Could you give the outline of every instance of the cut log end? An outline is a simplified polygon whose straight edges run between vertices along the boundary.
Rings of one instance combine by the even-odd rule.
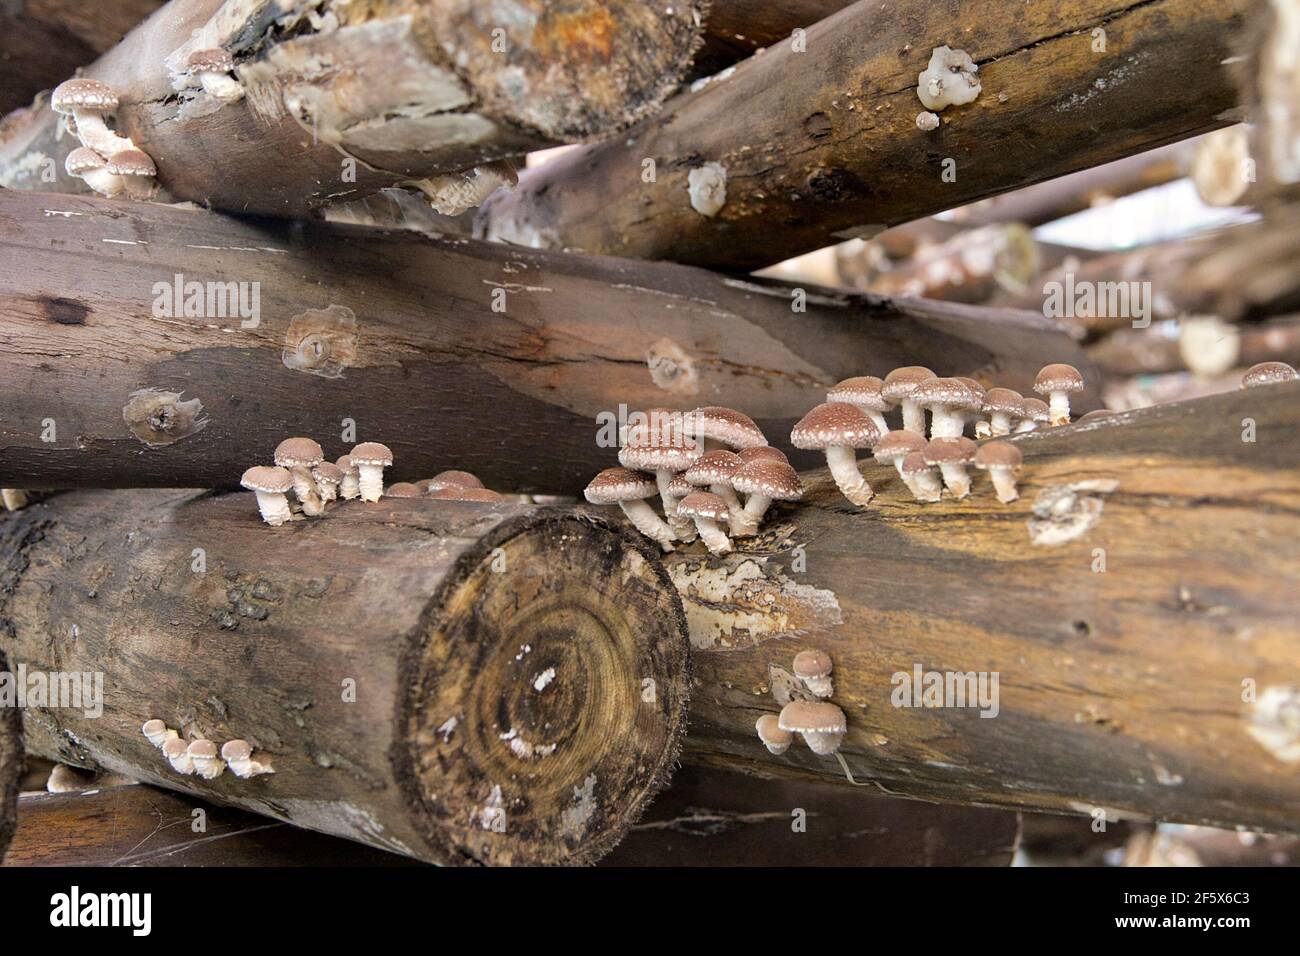
[[[398,738],[408,742],[397,756],[398,775],[433,844],[461,856],[445,862],[527,865],[593,862],[613,847],[668,778],[684,732],[688,689],[686,625],[681,606],[661,564],[641,540],[580,516],[554,514],[502,526],[462,559],[436,599],[404,666],[410,692],[403,704]]]
[[[15,830],[16,820],[16,808],[19,785],[24,763],[20,717],[17,707],[0,705],[0,860],[2,860]],[[0,653],[0,675],[9,672],[4,655]]]

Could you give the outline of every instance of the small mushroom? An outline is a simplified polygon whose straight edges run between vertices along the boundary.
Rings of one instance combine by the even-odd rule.
[[[74,117],[77,135],[82,144],[107,157],[136,147],[132,141],[109,130],[104,117],[118,108],[119,100],[117,95],[108,85],[93,79],[80,77],[66,80],[54,89],[51,98],[51,107],[56,113]]]
[[[755,726],[759,739],[771,754],[778,755],[785,753],[793,741],[794,736],[791,732],[781,729],[778,715],[764,714],[757,719]]]
[[[221,757],[234,775],[242,779],[246,779],[259,775],[274,773],[274,769],[266,759],[254,759],[252,746],[245,740],[237,739],[225,743],[221,749]]]
[[[241,486],[255,493],[260,513],[264,522],[276,528],[292,518],[286,494],[293,488],[293,477],[286,468],[272,466],[255,466],[242,473]]]
[[[710,162],[688,172],[688,190],[691,207],[704,216],[714,217],[726,203],[726,168],[716,162]]]
[[[938,115],[932,112],[926,111],[922,111],[916,115],[915,122],[917,128],[923,131],[932,131],[938,128],[940,124],[940,119]]]
[[[212,740],[198,739],[191,742],[188,746],[188,754],[195,774],[210,780],[218,777],[225,771],[225,763],[220,759],[217,746]]]
[[[931,415],[930,438],[955,438],[960,436],[964,428],[966,413],[979,410],[982,406],[982,396],[977,397],[966,383],[956,378],[933,378],[921,383],[910,393],[909,398],[929,411]]]
[[[771,459],[758,459],[742,466],[733,473],[731,480],[732,487],[738,492],[747,495],[745,506],[740,515],[733,518],[731,528],[734,537],[743,537],[755,535],[759,524],[774,500],[792,501],[801,499],[805,490],[797,473],[790,465]]]
[[[766,438],[755,422],[746,415],[736,410],[719,406],[705,406],[694,410],[685,416],[688,436],[701,444],[703,452],[722,447],[737,449],[767,446]]]
[[[405,482],[398,482],[389,486],[385,492],[386,497],[405,498],[418,498],[424,496],[420,487],[413,483]]]
[[[953,497],[960,499],[968,496],[970,488],[970,479],[966,470],[966,466],[973,463],[977,449],[976,444],[967,437],[931,439],[927,445],[924,454],[927,464],[939,467],[944,483]]]
[[[343,455],[336,460],[335,464],[344,473],[339,488],[339,496],[344,500],[351,500],[360,497],[359,480],[359,471],[349,455]]]
[[[312,474],[320,500],[324,503],[336,500],[339,487],[345,476],[345,472],[338,465],[324,461],[312,468]]]
[[[800,651],[793,660],[793,672],[804,684],[813,695],[820,698],[827,698],[833,695],[833,683],[831,677],[833,663],[828,653],[816,649]]]
[[[884,399],[894,405],[901,405],[904,429],[925,436],[925,422],[924,411],[919,404],[910,398],[911,393],[920,383],[936,377],[934,372],[928,368],[919,366],[908,366],[895,369],[888,373],[882,383],[881,394]]]
[[[393,453],[387,446],[377,442],[365,442],[355,446],[348,455],[359,472],[358,489],[363,500],[367,502],[377,502],[383,494],[383,470],[393,464]]]
[[[1084,387],[1084,380],[1076,368],[1067,364],[1055,363],[1044,366],[1036,377],[1034,391],[1040,395],[1048,395],[1050,422],[1053,427],[1070,423],[1070,393],[1082,391]]]
[[[152,158],[139,149],[131,148],[114,153],[108,158],[107,171],[111,174],[120,178],[129,197],[138,200],[148,200],[155,194],[157,185],[155,179],[157,170]]]
[[[826,401],[830,403],[842,402],[856,406],[866,412],[882,435],[890,429],[882,413],[890,409],[891,405],[882,394],[883,381],[875,376],[858,376],[841,381],[827,392]]]
[[[989,436],[1000,437],[1011,434],[1013,422],[1020,412],[1023,396],[1011,389],[995,387],[985,393],[981,410],[989,416]]]
[[[224,103],[238,101],[244,94],[241,84],[229,75],[234,69],[234,63],[230,53],[221,48],[193,51],[186,59],[186,73],[197,80],[205,92]]]
[[[654,496],[658,490],[656,482],[648,475],[625,468],[610,468],[602,471],[595,476],[584,491],[586,500],[594,504],[618,504],[637,531],[658,543],[664,551],[673,551],[674,534],[667,523],[658,516],[644,499]]]
[[[310,516],[317,516],[323,513],[323,506],[311,471],[323,461],[323,453],[319,444],[310,438],[295,437],[283,440],[277,447],[274,454],[275,464],[290,471],[295,495],[302,507],[304,513]]]
[[[1050,410],[1047,403],[1031,397],[1027,397],[1022,400],[1020,409],[1019,422],[1013,432],[1017,434],[1036,430],[1039,426],[1050,422]]]
[[[737,470],[745,466],[745,462],[739,455],[724,449],[717,449],[706,453],[697,461],[680,477],[693,491],[695,487],[704,487],[727,503],[731,516],[733,526],[740,518],[743,507],[732,485],[732,478]]]
[[[893,465],[902,480],[916,500],[925,500],[917,488],[912,477],[904,472],[903,461],[911,453],[923,451],[926,444],[925,438],[911,431],[898,430],[885,433],[874,446],[873,452],[877,462],[886,465]]]
[[[1242,388],[1255,387],[1281,383],[1295,380],[1300,377],[1296,369],[1284,362],[1271,361],[1255,364],[1244,375],[1242,381]]]
[[[731,541],[726,534],[719,526],[718,522],[729,520],[731,514],[726,502],[720,497],[707,491],[694,491],[679,502],[677,508],[678,514],[693,519],[700,537],[712,554],[729,554],[733,549]]]
[[[1022,454],[1016,446],[1008,442],[997,441],[981,445],[975,455],[974,463],[976,467],[989,472],[998,500],[1003,503],[1008,503],[1018,498],[1015,475],[1020,469],[1022,462]]]
[[[760,446],[741,449],[736,453],[743,463],[747,464],[752,461],[760,459],[775,460],[785,464],[789,463],[786,455],[778,449],[770,446]]]
[[[675,474],[689,468],[702,454],[701,447],[686,436],[665,431],[652,434],[629,436],[629,444],[618,452],[619,463],[627,469],[654,472],[666,519],[675,536],[687,541],[694,540],[696,532],[692,523],[676,514],[677,499],[669,493],[668,486]]]
[[[836,753],[847,731],[847,722],[843,710],[836,705],[826,701],[808,701],[796,700],[786,705],[779,714],[778,725],[780,729],[787,732],[800,734],[812,752],[823,756]]]
[[[96,192],[109,198],[113,198],[125,192],[125,185],[122,178],[109,172],[107,166],[107,161],[92,149],[83,146],[71,151],[65,159],[65,170],[71,176],[83,179],[89,187]]]
[[[168,740],[179,738],[178,732],[167,727],[164,721],[160,719],[152,719],[145,722],[142,726],[141,731],[151,744],[161,749]]]
[[[936,471],[926,460],[925,452],[922,450],[907,454],[902,463],[902,474],[905,481],[909,481],[915,497],[921,502],[936,502],[941,499],[942,483]]]
[[[873,493],[869,485],[858,470],[855,449],[872,447],[880,437],[880,432],[867,414],[855,406],[843,403],[827,403],[815,407],[794,426],[791,433],[791,443],[797,448],[807,450],[823,450],[828,467],[841,493],[854,505],[864,506],[871,500]]]
[[[175,772],[185,775],[191,775],[195,773],[194,763],[188,749],[188,742],[175,736],[165,741],[161,748],[163,754]]]
[[[449,486],[480,488],[484,487],[481,480],[471,473],[459,470],[445,470],[422,483],[426,494],[431,494]]]
[[[943,46],[932,48],[932,54],[926,70],[918,74],[918,97],[927,110],[938,112],[950,105],[964,105],[974,101],[981,91],[981,84],[976,75],[978,66],[966,51]]]

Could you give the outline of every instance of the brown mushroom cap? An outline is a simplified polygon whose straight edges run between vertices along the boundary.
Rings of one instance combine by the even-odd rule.
[[[739,450],[736,455],[745,463],[760,459],[775,460],[788,464],[788,457],[778,449],[770,446],[757,446]]]
[[[648,498],[658,493],[657,484],[652,476],[625,468],[611,468],[600,471],[591,481],[584,491],[585,499],[594,504],[611,504],[627,501]]]
[[[503,495],[491,489],[450,485],[432,493],[427,497],[443,500],[486,502],[498,502],[504,500]]]
[[[902,466],[902,472],[904,476],[911,477],[929,472],[931,466],[926,460],[924,449],[916,452],[910,453],[903,459]]]
[[[138,149],[126,149],[112,155],[109,159],[107,165],[108,171],[115,175],[141,177],[148,178],[156,175],[157,170],[153,160],[149,155]]]
[[[642,444],[630,445],[619,450],[618,457],[620,464],[629,469],[652,471],[666,470],[676,472],[684,471],[702,456],[702,449],[697,445],[681,441],[671,441],[657,444]]]
[[[80,177],[86,172],[105,168],[108,163],[94,150],[83,146],[71,151],[65,159],[65,171],[70,175]]]
[[[323,461],[323,453],[319,444],[310,438],[300,437],[294,437],[282,441],[277,447],[274,454],[275,464],[288,468],[303,466],[314,467]]]
[[[78,109],[84,109],[108,112],[115,110],[119,104],[119,97],[108,85],[96,80],[82,77],[66,80],[54,89],[51,99],[51,109],[61,114],[69,114]]]
[[[834,704],[824,701],[804,701],[800,700],[789,703],[782,709],[778,721],[780,729],[794,733],[811,733],[842,734],[847,732],[847,723],[845,715],[841,708]]]
[[[738,454],[722,449],[706,453],[687,469],[683,477],[685,481],[694,486],[705,486],[717,483],[730,483],[732,477],[745,463]]]
[[[982,411],[989,414],[1000,413],[1015,416],[1019,414],[1023,396],[1017,391],[1001,387],[996,387],[985,391],[982,406]]]
[[[399,498],[415,498],[424,496],[421,488],[413,483],[405,482],[398,482],[389,486],[385,492],[385,496]]]
[[[285,493],[293,487],[293,479],[289,471],[282,467],[270,466],[255,466],[246,470],[241,477],[241,486],[249,490],[258,491],[269,493]]]
[[[240,761],[250,759],[253,751],[251,745],[245,740],[238,739],[225,742],[220,751],[222,759],[229,761]]]
[[[1287,363],[1272,361],[1255,364],[1243,376],[1242,383],[1243,387],[1254,387],[1280,383],[1295,380],[1300,376],[1294,368]]]
[[[912,401],[924,406],[937,405],[954,409],[977,410],[982,407],[983,395],[975,393],[966,382],[955,378],[931,378],[917,385],[907,397]]]
[[[667,486],[666,490],[669,495],[678,498],[683,498],[695,492],[696,486],[689,482],[684,474],[680,474],[673,477]]]
[[[689,415],[694,431],[693,436],[698,442],[708,438],[721,442],[733,448],[759,447],[767,444],[765,436],[753,420],[737,410],[719,406],[705,406],[693,410]]]
[[[795,657],[793,663],[793,674],[802,679],[814,679],[827,677],[831,674],[833,667],[831,658],[826,652],[816,649],[810,649],[799,652]]]
[[[858,376],[843,380],[828,390],[826,399],[829,404],[841,402],[856,405],[863,408],[879,412],[888,411],[892,406],[882,395],[883,380],[874,376]]]
[[[1087,422],[1105,418],[1113,417],[1117,414],[1114,410],[1108,409],[1095,409],[1086,413],[1078,419],[1078,422]]]
[[[1046,402],[1028,396],[1020,402],[1019,418],[1028,419],[1038,423],[1050,421],[1050,409]]]
[[[685,439],[684,414],[677,410],[664,407],[654,407],[631,415],[624,439],[624,445],[637,447],[647,445],[670,444],[681,444]]]
[[[729,516],[729,510],[725,501],[720,497],[709,492],[696,490],[677,503],[677,513],[682,516],[690,518],[701,518],[715,520],[726,520]]]
[[[342,455],[337,459],[335,463],[340,469],[346,473],[351,473],[355,474],[357,470],[356,464],[354,463],[349,455]]]
[[[915,452],[923,451],[926,444],[926,438],[916,433],[904,430],[895,430],[886,433],[876,444],[873,450],[875,459],[882,464],[890,464]]]
[[[219,753],[217,746],[212,740],[200,739],[191,742],[187,748],[190,755],[202,759],[214,759],[218,757]]]
[[[880,439],[880,432],[866,412],[857,406],[845,403],[826,403],[817,406],[805,415],[792,429],[790,439],[792,444],[797,448],[808,450],[823,450],[834,447],[870,448]]]
[[[1043,367],[1038,374],[1035,381],[1034,390],[1039,394],[1047,394],[1051,392],[1076,392],[1084,389],[1084,381],[1082,375],[1075,367],[1062,363],[1053,363]]]
[[[175,758],[187,753],[189,750],[189,743],[185,740],[178,737],[168,739],[164,742],[161,748],[162,753],[170,759]]]
[[[335,464],[328,462],[321,462],[313,468],[312,474],[317,481],[335,485],[340,484],[345,476],[344,470]]]
[[[793,733],[780,728],[778,716],[773,714],[764,714],[757,719],[755,726],[756,731],[762,743],[780,748],[788,746],[793,740]]]
[[[961,437],[957,438],[937,438],[929,441],[924,452],[925,460],[929,465],[952,464],[968,464],[974,461],[977,450],[976,444],[968,438]]]
[[[431,493],[449,486],[482,488],[483,484],[479,478],[471,473],[461,470],[444,470],[433,477],[421,483],[427,492]]]
[[[1004,441],[996,441],[981,445],[975,454],[974,463],[978,468],[985,469],[996,467],[1018,469],[1022,463],[1022,453],[1015,445]]]
[[[233,58],[229,52],[221,48],[194,51],[186,59],[186,68],[189,73],[204,72],[230,73],[234,67]]]
[[[732,475],[731,484],[735,491],[748,495],[755,494],[775,500],[791,501],[800,499],[803,495],[804,490],[797,472],[789,465],[772,459],[759,459],[746,464]]]
[[[894,404],[899,404],[904,398],[910,398],[911,391],[920,383],[936,377],[935,373],[928,368],[920,366],[906,366],[892,370],[887,374],[883,381],[881,393],[886,400]]]
[[[377,465],[388,466],[393,463],[393,453],[386,445],[376,442],[366,442],[356,445],[348,455],[354,465]]]

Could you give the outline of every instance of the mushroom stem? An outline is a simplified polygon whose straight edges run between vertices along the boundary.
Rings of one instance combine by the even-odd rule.
[[[718,524],[714,519],[696,516],[694,521],[700,537],[704,542],[712,554],[727,554],[733,550],[733,545],[726,533],[722,531]]]
[[[81,177],[92,190],[108,198],[114,198],[122,194],[126,189],[124,178],[111,173],[106,168],[87,170]]]
[[[826,461],[831,474],[842,494],[852,503],[859,506],[865,506],[871,499],[874,493],[858,469],[855,450],[846,446],[833,446],[825,450]]]
[[[752,492],[748,497],[744,507],[731,526],[732,535],[736,537],[749,537],[755,535],[758,527],[773,499],[767,496]]]
[[[1011,418],[1010,414],[1005,412],[992,412],[990,418],[991,437],[1001,437],[1011,434],[1012,429]]]
[[[673,532],[669,525],[657,515],[644,499],[619,502],[621,508],[638,532],[658,543],[665,552],[674,551],[673,543],[674,537]]]
[[[257,501],[262,519],[269,525],[276,527],[291,520],[291,514],[287,498],[283,493],[273,492],[255,491]]]
[[[881,412],[871,409],[863,409],[876,426],[882,436],[890,430],[888,423]]]
[[[342,480],[338,492],[343,500],[352,500],[360,497],[360,492],[358,476],[351,472],[347,472]]]
[[[943,462],[939,466],[943,480],[948,489],[955,498],[964,498],[969,494],[970,486],[970,479],[963,464]]]
[[[710,486],[710,492],[723,499],[727,504],[733,524],[736,520],[744,520],[741,516],[745,509],[731,485],[724,483],[715,483]]]
[[[358,490],[361,498],[367,502],[377,502],[383,494],[383,475],[384,467],[380,465],[358,463]]]
[[[1065,391],[1052,391],[1049,395],[1049,406],[1050,424],[1053,426],[1066,425],[1070,423],[1070,408],[1069,393]]]
[[[325,510],[314,479],[309,468],[300,465],[292,468],[291,472],[295,496],[301,504],[304,514],[311,516],[320,516]]]
[[[841,733],[806,732],[802,735],[808,747],[815,755],[829,755],[837,752],[845,735]]]
[[[1025,418],[1015,427],[1014,432],[1016,434],[1028,432],[1036,430],[1037,426],[1036,422],[1029,418]]]
[[[674,476],[672,470],[658,469],[655,474],[665,517],[668,525],[674,538],[687,542],[694,541],[697,535],[695,525],[688,519],[678,515],[677,506],[681,499],[669,492],[668,487]]]
[[[924,408],[912,400],[904,398],[901,403],[903,423],[904,430],[925,436],[925,417]]]
[[[933,406],[931,416],[930,438],[956,438],[961,436],[964,429],[964,419],[960,414],[941,406]]]
[[[917,501],[925,502],[937,502],[941,500],[943,486],[939,478],[932,469],[918,473],[913,479],[915,484]]]
[[[1008,468],[993,467],[989,469],[990,475],[998,500],[1003,503],[1009,503],[1019,498],[1013,470]]]
[[[103,157],[107,158],[124,151],[136,149],[134,142],[129,138],[120,136],[108,128],[100,111],[76,109],[73,113],[76,124],[78,138],[82,144],[96,151]]]

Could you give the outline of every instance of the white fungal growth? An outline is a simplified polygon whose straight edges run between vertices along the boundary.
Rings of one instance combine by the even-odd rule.
[[[726,201],[726,170],[720,163],[711,162],[690,171],[688,175],[688,190],[692,208],[706,217],[713,217],[722,209]]]
[[[1254,705],[1247,731],[1254,740],[1280,762],[1288,764],[1300,763],[1300,690],[1293,686],[1270,686],[1261,693]]]
[[[933,49],[927,69],[918,75],[918,96],[927,110],[940,111],[951,105],[963,105],[973,102],[981,91],[981,84],[976,75],[978,67],[964,50],[954,50],[945,45]]]
[[[940,124],[940,120],[936,113],[926,111],[922,111],[916,117],[915,123],[918,128],[923,131],[932,131],[938,128]]]
[[[444,743],[448,743],[452,735],[455,731],[459,723],[459,718],[453,715],[445,721],[442,725],[438,727],[437,732],[442,738]]]
[[[538,674],[533,683],[535,690],[539,692],[543,690],[554,680],[556,673],[554,667],[550,667]]]

